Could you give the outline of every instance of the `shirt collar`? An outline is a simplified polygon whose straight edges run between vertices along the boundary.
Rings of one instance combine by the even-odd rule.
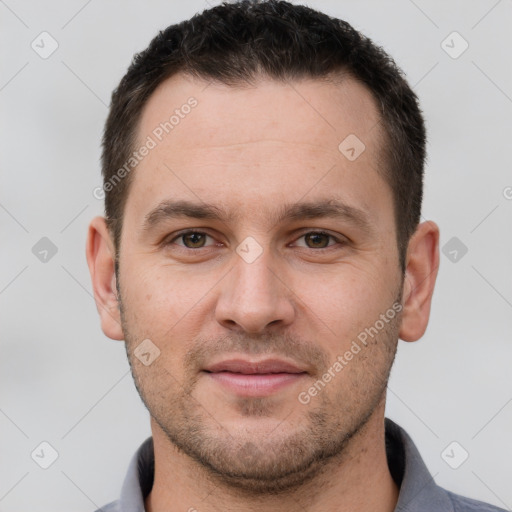
[[[394,512],[420,512],[428,510],[433,510],[445,512],[453,512],[454,510],[452,502],[447,492],[436,484],[413,441],[403,429],[391,420],[386,418],[385,428],[386,436],[386,451],[391,474],[399,487],[399,498]]]
[[[412,440],[403,429],[391,420],[386,418],[385,423],[386,451],[390,471],[400,490],[395,512],[418,512],[426,510],[434,510],[446,512],[453,512],[454,508],[447,492],[437,485],[428,470]],[[119,512],[144,512],[144,500],[150,492],[153,484],[154,472],[154,454],[153,441],[150,436],[140,447],[132,459],[123,485],[119,505]]]

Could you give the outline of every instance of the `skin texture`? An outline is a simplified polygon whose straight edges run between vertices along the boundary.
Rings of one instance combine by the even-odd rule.
[[[87,255],[103,330],[108,337],[125,341],[135,383],[150,412],[156,462],[154,487],[146,502],[147,510],[274,510],[330,510],[393,511],[399,493],[387,467],[384,440],[385,391],[398,340],[415,341],[426,329],[438,264],[438,227],[430,221],[419,225],[408,246],[406,275],[400,271],[391,190],[380,174],[383,137],[374,100],[364,87],[347,77],[339,83],[309,80],[280,83],[263,79],[250,86],[231,87],[194,80],[179,74],[160,85],[145,107],[139,128],[140,144],[174,111],[194,96],[198,103],[136,167],[125,209],[117,276],[114,270],[114,247],[103,218],[93,219],[89,231]],[[203,370],[209,365],[232,357],[253,361],[272,358],[295,364],[303,373],[290,384],[266,396],[242,396],[223,386]],[[169,204],[180,201],[213,206],[219,218],[169,216]],[[344,204],[342,216],[301,209],[293,218],[282,218],[283,211],[302,204]],[[352,162],[337,147],[351,133],[365,144],[365,151]],[[338,372],[332,368],[365,330],[380,326]],[[146,367],[133,352],[147,338],[161,351],[159,357]],[[305,404],[298,399],[331,369],[330,381]],[[400,310],[390,321],[376,322],[394,307]],[[183,229],[199,233],[183,239]]]

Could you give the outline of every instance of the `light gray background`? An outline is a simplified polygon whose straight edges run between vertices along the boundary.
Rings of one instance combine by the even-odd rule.
[[[100,330],[84,254],[87,222],[103,208],[91,191],[100,184],[99,143],[111,92],[123,75],[134,53],[143,49],[158,31],[209,6],[204,0],[172,1],[5,1],[0,1],[2,187],[0,201],[2,260],[0,271],[1,350],[0,441],[0,511],[90,511],[118,497],[126,467],[134,451],[150,433],[148,415],[133,386],[122,343],[108,340]],[[455,263],[443,254],[429,329],[421,342],[401,344],[389,387],[388,415],[406,428],[417,444],[436,482],[452,490],[509,509],[512,505],[512,339],[512,212],[511,131],[512,96],[511,51],[512,4],[511,0],[437,1],[309,1],[310,5],[347,20],[385,48],[401,66],[420,98],[430,132],[424,216],[440,223],[442,246],[455,236],[468,247],[468,252]],[[46,470],[39,467],[30,454],[44,440],[57,450],[59,458]],[[49,32],[60,47],[45,60],[30,47],[43,30]],[[455,60],[440,45],[455,30],[469,43],[469,48]],[[40,238],[47,237],[58,247],[57,255],[42,263],[31,251]],[[466,450],[470,457],[457,469],[450,468],[440,454],[453,440],[458,442],[452,461]],[[456,52],[461,41],[447,39]]]

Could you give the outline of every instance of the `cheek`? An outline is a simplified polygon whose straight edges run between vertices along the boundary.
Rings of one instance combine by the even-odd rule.
[[[186,277],[178,271],[168,266],[151,266],[140,261],[123,269],[121,283],[130,283],[121,287],[124,312],[125,328],[134,345],[138,340],[148,338],[160,349],[164,358],[169,361],[177,359],[190,348],[190,341],[196,338],[207,321],[209,312],[212,307],[215,280],[210,281],[206,276],[196,280],[189,272]]]
[[[389,279],[379,278],[376,264],[372,270],[357,268],[351,264],[338,268],[326,276],[310,275],[301,277],[294,289],[301,305],[302,313],[305,318],[305,326],[309,322],[316,324],[318,328],[316,335],[319,342],[324,336],[324,344],[333,357],[346,348],[361,332],[375,324],[382,314],[391,308],[396,298],[398,286],[394,275],[388,272]]]
[[[163,264],[153,264],[140,258],[134,261],[123,273],[123,282],[129,282],[128,286],[123,286],[123,296],[127,298],[133,310],[135,310],[139,317],[148,321],[153,321],[157,319],[171,325],[187,314],[200,301],[201,297],[205,296],[209,288],[203,279],[194,279],[190,272],[185,276],[171,266]]]

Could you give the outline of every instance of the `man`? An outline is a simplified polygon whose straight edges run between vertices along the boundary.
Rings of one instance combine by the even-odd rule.
[[[426,128],[415,96],[390,57],[346,23],[310,9],[280,1],[242,2],[217,6],[160,33],[134,61],[114,93],[103,139],[103,168],[106,217],[92,220],[86,251],[103,330],[111,339],[124,340],[136,386],[151,415],[152,437],[143,444],[131,463],[120,500],[102,509],[110,511],[352,511],[491,511],[497,508],[446,492],[434,483],[410,438],[399,426],[384,418],[386,386],[399,339],[417,341],[426,329],[439,260],[439,230],[432,221],[420,223]]]

